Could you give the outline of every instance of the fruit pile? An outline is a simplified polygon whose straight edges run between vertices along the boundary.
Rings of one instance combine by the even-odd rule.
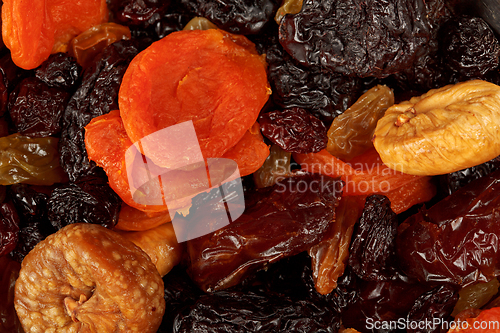
[[[495,32],[463,2],[452,0],[230,0],[223,2],[212,0],[90,0],[71,3],[58,0],[3,0],[0,58],[0,299],[0,332],[310,332],[469,332],[500,332],[500,251],[498,247],[500,194],[500,45]],[[157,134],[189,122],[198,144],[186,149],[184,133],[163,137]],[[180,225],[210,230],[186,241],[175,226]],[[159,182],[129,177],[134,166],[140,175],[170,174]],[[237,169],[238,181],[222,182]],[[486,321],[499,325],[482,329]]]

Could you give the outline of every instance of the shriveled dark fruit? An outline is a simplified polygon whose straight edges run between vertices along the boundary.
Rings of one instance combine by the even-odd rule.
[[[34,137],[44,137],[58,134],[61,130],[61,121],[62,115],[70,97],[68,92],[59,88],[52,88],[39,79],[31,77],[23,80],[10,95],[9,102],[10,116],[17,132],[23,135]]]
[[[108,228],[114,227],[118,220],[121,203],[121,199],[109,186],[106,179],[94,176],[88,176],[79,179],[76,183],[70,182],[62,185],[54,189],[51,194],[48,203],[48,217],[51,224],[58,230],[69,224],[85,222],[85,223],[98,224]]]
[[[113,12],[114,18],[118,23],[129,26],[139,26],[142,28],[146,28],[161,18],[165,13],[169,6],[170,2],[169,0],[128,0],[122,1],[112,0],[108,0],[110,10]]]
[[[7,111],[8,105],[9,94],[14,88],[23,78],[27,77],[29,72],[21,69],[14,64],[10,56],[10,52],[0,58],[0,116],[4,115],[5,111]]]
[[[234,33],[246,35],[251,34],[256,34],[260,32],[268,22],[272,20],[275,13],[279,6],[278,1],[270,0],[227,0],[222,2],[215,0],[193,0],[195,1],[182,0],[182,3],[186,5],[197,16],[205,17],[221,29]]]
[[[380,78],[396,73],[405,68],[411,66],[417,55],[418,48],[425,48],[431,36],[424,0],[390,0],[386,1],[374,0],[355,0],[347,1],[325,0],[304,0],[301,13],[286,16],[281,20],[280,29],[280,43],[289,54],[304,65],[325,67],[334,72],[362,77],[374,76]]]
[[[85,148],[84,137],[84,128],[93,118],[105,114],[114,109],[118,108],[117,101],[118,93],[123,75],[129,63],[139,51],[137,43],[133,41],[119,41],[109,46],[98,56],[94,60],[88,69],[84,72],[82,82],[71,98],[63,114],[61,139],[59,145],[60,163],[72,182],[83,176],[102,173],[94,162],[89,161]]]
[[[266,54],[266,59],[269,65],[268,70],[269,81],[273,92],[272,98],[275,103],[284,108],[298,107],[305,109],[328,125],[332,122],[335,117],[341,114],[356,101],[361,94],[362,84],[361,79],[346,76],[316,67],[305,67],[299,64],[283,50],[276,36],[272,34],[268,43],[257,40],[257,47],[261,46],[259,51]]]
[[[3,299],[0,303],[0,332],[11,333],[24,333],[20,322],[14,308],[14,300],[15,282],[18,277],[21,264],[14,261],[7,256],[2,256],[0,259],[0,299]]]
[[[499,64],[500,48],[500,44],[493,31],[489,26],[482,18],[476,17],[462,16],[448,21],[443,27],[441,33],[443,37],[441,48],[442,56],[446,65],[452,70],[457,72],[465,78],[483,78],[486,73],[497,68]]]
[[[19,238],[18,234],[20,221],[17,213],[14,206],[10,203],[2,203],[0,206],[0,257],[8,254],[16,247]]]
[[[392,279],[396,273],[394,268],[395,260],[395,240],[398,224],[397,215],[391,210],[389,198],[381,195],[370,195],[366,200],[364,208],[357,227],[354,232],[349,252],[349,264],[357,275],[364,280],[380,281]]]
[[[319,303],[306,299],[294,300],[279,294],[251,292],[246,293],[240,292],[228,292],[223,291],[200,297],[196,303],[180,313],[175,319],[173,332],[177,333],[198,331],[203,332],[322,332],[337,332],[340,325],[338,314],[330,307],[323,303]]]
[[[238,284],[244,278],[278,260],[304,251],[321,240],[330,223],[334,220],[334,211],[342,192],[342,181],[317,174],[301,173],[277,182],[274,186],[245,193],[245,212],[236,220],[225,227],[205,236],[188,241],[187,246],[190,263],[188,272],[195,282],[205,291],[221,290]],[[202,209],[187,216],[201,223],[208,224],[214,219],[210,209]]]
[[[70,225],[51,235],[35,247],[24,259],[18,279],[16,283],[14,304],[25,332],[60,331],[129,332],[153,333],[157,331],[164,313],[163,282],[148,256],[138,247],[118,234],[100,226],[80,223]]]
[[[410,276],[415,277],[422,281],[441,282],[448,282],[465,287],[479,281],[486,282],[499,275],[500,259],[500,252],[497,245],[497,240],[500,236],[498,226],[499,221],[498,206],[500,202],[500,170],[491,174],[473,181],[437,203],[429,209],[423,209],[408,218],[399,226],[398,235],[396,240],[398,261],[402,269]]]
[[[433,325],[428,325],[423,329],[411,328],[407,328],[408,333],[439,333],[441,328],[441,323],[445,321],[451,314],[458,299],[458,287],[448,284],[442,284],[426,292],[418,297],[407,316],[408,321],[421,322],[429,322]]]
[[[18,184],[10,186],[9,194],[15,207],[20,219],[19,241],[16,247],[9,255],[15,260],[21,263],[24,258],[37,244],[48,236],[56,231],[50,223],[47,216],[47,205],[49,189],[46,189],[47,193],[35,190],[32,186],[24,184]]]
[[[312,115],[305,110],[300,108],[293,108],[280,111],[272,111],[261,115],[259,118],[260,127],[263,135],[287,152],[294,153],[314,153],[326,148],[328,140],[327,133],[327,129],[323,123],[317,118]]]
[[[439,176],[440,184],[442,186],[439,187],[443,192],[444,195],[449,195],[453,193],[464,186],[475,180],[486,176],[500,168],[500,156],[482,164],[458,171],[451,173],[445,175]]]
[[[51,87],[57,87],[65,89],[68,91],[72,91],[80,79],[81,66],[77,64],[76,60],[66,53],[56,53],[50,55],[48,59],[42,63],[40,67],[36,69],[35,76]]]

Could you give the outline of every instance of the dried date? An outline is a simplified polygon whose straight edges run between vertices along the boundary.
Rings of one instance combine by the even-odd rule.
[[[58,230],[67,225],[75,223],[88,223],[99,224],[105,227],[110,228],[114,227],[118,220],[121,202],[119,197],[109,186],[106,179],[94,176],[88,176],[80,179],[75,183],[71,182],[60,186],[53,190],[48,201],[48,217],[51,224]]]
[[[399,228],[397,240],[397,254],[400,265],[407,274],[424,281],[448,282],[464,286],[471,284],[477,281],[488,281],[500,274],[500,254],[498,250],[497,241],[499,234],[498,224],[499,220],[498,208],[500,204],[500,171],[496,171],[488,176],[475,180],[442,200],[430,208],[421,210],[407,219]]]
[[[263,114],[259,118],[260,128],[264,136],[287,152],[294,153],[314,153],[326,148],[328,140],[327,133],[327,129],[321,121],[303,109],[297,108],[293,108],[280,111],[273,111]]]
[[[72,182],[83,176],[96,174],[100,172],[95,163],[88,160],[84,140],[84,127],[95,117],[105,114],[114,109],[118,109],[117,99],[121,81],[130,61],[140,51],[135,41],[119,41],[105,48],[101,54],[94,59],[89,68],[84,72],[82,82],[71,98],[63,114],[61,139],[59,145],[60,163]]]
[[[300,253],[321,240],[330,223],[334,218],[334,209],[342,192],[342,181],[316,174],[301,174],[280,181],[272,187],[257,190],[246,197],[246,209],[242,216],[227,226],[208,235],[189,241],[187,245],[190,261],[189,274],[204,291],[214,291],[234,286],[247,276],[282,258]],[[191,216],[200,221],[211,217],[206,210],[201,210],[198,215]]]
[[[424,0],[388,0],[384,1],[376,0],[363,1],[359,0],[346,1],[324,0],[320,1],[310,0],[304,0],[301,13],[286,16],[281,20],[280,29],[280,43],[289,54],[304,65],[325,67],[335,72],[362,77],[372,76],[382,78],[395,73],[407,67],[412,65],[420,48],[425,48],[431,36]]]
[[[50,87],[42,81],[36,78],[31,77],[23,80],[10,95],[9,100],[10,117],[18,133],[32,137],[44,137],[58,134],[61,130],[61,118],[69,99],[69,93],[59,88]]]
[[[353,239],[350,247],[349,256],[349,264],[360,278],[366,280],[379,281],[388,280],[394,277],[395,273],[395,245],[394,241],[396,236],[398,224],[397,216],[390,207],[390,202],[387,197],[380,195],[372,195],[367,197],[361,217],[353,235]]]

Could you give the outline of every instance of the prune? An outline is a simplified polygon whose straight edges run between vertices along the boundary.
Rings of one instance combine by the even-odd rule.
[[[195,304],[177,315],[174,324],[174,332],[191,332],[195,331],[206,332],[325,332],[337,332],[340,325],[337,313],[332,308],[307,299],[293,300],[278,294],[250,292],[246,293],[236,291],[232,292],[219,291],[213,294],[201,296]]]
[[[0,185],[10,185],[18,183],[27,183],[35,185],[51,185],[58,182],[63,182],[68,179],[59,164],[59,157],[57,153],[57,149],[58,139],[53,137],[33,138],[15,134],[0,138]]]
[[[444,36],[442,41],[441,48],[442,55],[445,60],[445,64],[452,70],[458,72],[464,79],[471,78],[483,78],[487,72],[497,68],[499,64],[500,49],[500,45],[493,31],[482,18],[476,17],[463,16],[447,21],[440,33]]]
[[[319,119],[310,114],[306,110],[299,108],[293,108],[280,111],[272,111],[261,115],[259,118],[260,127],[263,135],[287,152],[294,153],[316,153],[326,148],[328,140],[326,127]]]
[[[426,325],[425,329],[419,328],[407,328],[407,333],[423,333],[440,332],[441,323],[449,317],[458,299],[458,287],[447,284],[442,284],[444,285],[437,286],[419,296],[416,300],[412,308],[407,315],[407,322],[421,322],[432,323],[432,325]]]
[[[10,256],[16,261],[21,262],[24,258],[38,243],[44,239],[55,230],[50,223],[47,216],[47,208],[48,194],[36,190],[31,186],[24,184],[17,184],[10,187],[9,194],[15,207],[20,219],[19,241],[15,249],[11,252]]]
[[[449,195],[453,193],[462,187],[475,180],[488,175],[493,172],[500,168],[500,156],[479,165],[468,168],[444,175],[439,176],[440,182],[440,189],[444,192],[443,195]]]
[[[71,182],[64,184],[54,189],[51,194],[48,203],[48,218],[52,225],[58,230],[69,224],[86,222],[85,223],[99,224],[106,227],[111,228],[115,226],[118,220],[121,201],[117,194],[110,188],[105,179],[95,176],[81,177],[76,183]]]
[[[367,1],[363,0],[340,1],[332,0],[305,0],[300,13],[286,16],[281,20],[280,29],[280,43],[289,54],[301,63],[308,66],[320,66],[345,75],[355,75],[361,77],[372,76],[382,78],[395,73],[411,65],[416,57],[418,49],[425,48],[431,36],[424,0],[371,0]]]
[[[475,180],[447,197],[428,209],[423,208],[416,214],[411,216],[401,225],[396,239],[399,264],[406,273],[423,281],[431,281],[448,282],[465,286],[478,281],[488,281],[500,274],[499,255],[497,240],[499,236],[498,224],[499,220],[498,207],[500,203],[500,171],[496,171],[488,176]]]
[[[61,118],[69,99],[69,93],[59,88],[50,87],[42,81],[36,78],[26,78],[21,82],[11,94],[9,102],[10,116],[17,132],[23,135],[34,137],[44,137],[54,135],[59,133],[61,129]]]
[[[0,257],[10,253],[16,246],[18,242],[19,222],[20,224],[19,218],[14,206],[10,203],[2,203],[0,206]]]
[[[275,103],[284,108],[299,107],[305,109],[329,125],[335,117],[341,114],[350,106],[354,103],[361,93],[362,86],[360,79],[344,76],[315,68],[305,68],[296,64],[288,55],[280,56],[281,52],[277,46],[278,50],[273,53],[268,53],[266,56],[269,63],[269,79],[273,92],[272,98]]]
[[[259,33],[264,27],[268,21],[272,19],[279,5],[277,1],[271,0],[227,0],[222,2],[215,0],[182,0],[182,3],[186,5],[197,16],[205,17],[222,29],[233,33],[246,35]]]
[[[42,63],[40,67],[36,69],[35,74],[37,78],[41,80],[46,84],[52,87],[62,88],[71,91],[79,81],[80,78],[81,68],[76,62],[74,58],[65,53],[56,53],[50,55],[48,59]]]
[[[129,63],[139,51],[137,44],[132,41],[119,41],[109,46],[98,56],[94,60],[84,73],[82,82],[70,100],[63,116],[61,139],[59,146],[60,159],[61,165],[69,177],[71,181],[75,181],[80,177],[87,175],[99,173],[98,169],[95,163],[89,161],[85,148],[84,137],[84,128],[93,118],[105,114],[114,109],[118,109],[117,99],[121,81]]]
[[[349,264],[360,278],[366,280],[381,281],[391,279],[395,273],[394,265],[395,261],[395,245],[394,241],[396,236],[398,224],[397,216],[390,207],[390,202],[387,197],[380,195],[372,195],[367,197],[363,211],[358,225],[354,232],[349,254]]]
[[[246,210],[238,219],[225,227],[205,236],[187,242],[190,265],[188,272],[195,282],[205,291],[212,291],[234,286],[247,276],[282,258],[300,253],[321,240],[334,216],[334,209],[342,192],[342,184],[341,180],[315,174],[300,173],[279,182],[272,187],[257,190],[246,196]],[[204,221],[210,216],[205,208],[191,217]]]
[[[158,333],[172,333],[174,320],[176,316],[181,310],[194,304],[203,293],[193,282],[182,266],[176,266],[165,276],[163,277],[164,287],[164,296],[166,308]]]

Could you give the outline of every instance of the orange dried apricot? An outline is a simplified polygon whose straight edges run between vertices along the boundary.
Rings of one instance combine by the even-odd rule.
[[[3,0],[2,13],[2,35],[5,45],[10,49],[13,61],[18,66],[25,69],[32,69],[37,67],[53,53],[60,52],[65,52],[71,39],[91,27],[104,22],[108,21],[108,10],[105,0],[68,1],[64,0]]]
[[[133,59],[124,75],[119,94],[119,107],[125,129],[132,142],[138,141],[146,136],[173,125],[192,120],[200,145],[202,154],[206,158],[221,157],[243,137],[245,133],[255,122],[271,91],[267,80],[265,59],[257,53],[254,45],[246,37],[232,34],[216,29],[175,32],[153,44]],[[172,147],[165,147],[164,142],[158,141],[154,150],[145,154],[159,166],[169,167],[164,154],[171,154]]]

